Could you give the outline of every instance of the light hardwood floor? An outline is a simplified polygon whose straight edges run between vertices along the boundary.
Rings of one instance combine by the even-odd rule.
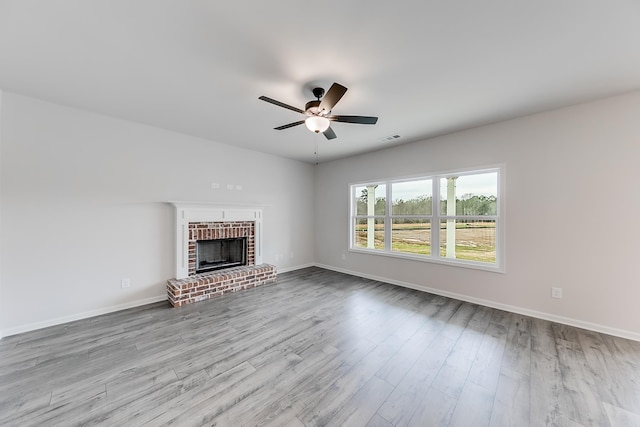
[[[0,426],[98,425],[119,426],[159,425],[196,426],[327,426],[640,426],[640,343],[316,268],[310,268],[280,275],[277,283],[176,309],[159,303],[1,339],[0,344]]]

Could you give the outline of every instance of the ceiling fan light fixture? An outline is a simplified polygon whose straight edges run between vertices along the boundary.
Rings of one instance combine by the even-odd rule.
[[[329,128],[330,124],[330,120],[324,117],[320,116],[311,116],[305,119],[305,124],[308,129],[313,132],[318,133],[323,133]]]

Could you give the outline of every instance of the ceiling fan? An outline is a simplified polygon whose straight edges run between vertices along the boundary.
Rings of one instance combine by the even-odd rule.
[[[284,125],[274,128],[276,130],[284,130],[304,123],[309,130],[316,133],[323,133],[328,140],[336,138],[336,135],[330,126],[330,122],[337,122],[361,124],[375,124],[378,118],[369,116],[335,115],[330,114],[333,108],[346,92],[347,88],[337,83],[333,83],[326,93],[323,88],[317,87],[313,89],[313,95],[318,99],[307,102],[304,110],[292,106],[265,96],[260,96],[259,99],[270,103],[308,116],[306,119]]]

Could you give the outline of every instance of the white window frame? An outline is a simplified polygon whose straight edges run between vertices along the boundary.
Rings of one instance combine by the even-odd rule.
[[[405,177],[385,179],[379,179],[349,184],[349,252],[377,255],[433,263],[504,273],[505,265],[505,164],[496,165]],[[432,250],[430,255],[416,254],[396,251],[392,251],[392,208],[392,184],[420,180],[431,180],[432,186],[432,210],[431,215],[419,215],[431,221],[431,230],[439,229],[440,222],[447,219],[466,220],[495,220],[496,228],[496,261],[492,263],[451,258],[440,256],[440,233],[430,233]],[[444,178],[483,174],[493,172],[497,173],[497,200],[496,215],[482,215],[478,216],[462,215],[456,215],[450,216],[440,213],[440,179]],[[356,215],[356,187],[379,185],[386,185],[386,206],[384,218],[384,249],[366,248],[355,246],[355,224],[357,219],[369,218],[370,216]],[[382,218],[382,215],[375,215],[375,218]]]

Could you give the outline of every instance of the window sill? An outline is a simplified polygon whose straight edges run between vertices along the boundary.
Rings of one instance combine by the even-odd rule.
[[[381,256],[408,260],[452,266],[492,272],[504,274],[505,273],[505,269],[497,264],[491,264],[457,259],[437,258],[429,256],[414,255],[406,253],[396,252],[389,252],[378,250],[374,250],[362,248],[349,248],[349,252],[371,255]]]

